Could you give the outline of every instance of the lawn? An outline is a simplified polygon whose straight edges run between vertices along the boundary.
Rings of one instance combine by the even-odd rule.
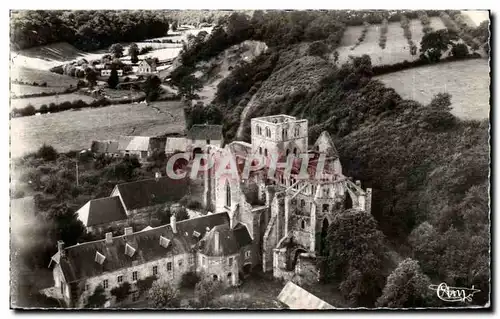
[[[373,65],[382,65],[398,63],[405,60],[412,61],[418,59],[418,54],[413,57],[410,53],[410,48],[401,27],[400,22],[392,22],[388,24],[387,40],[385,50],[379,46],[380,30],[381,25],[374,24],[370,26],[363,42],[353,50],[351,49],[357,41],[364,27],[362,26],[356,26],[348,27],[345,32],[339,48],[337,50],[339,54],[339,62],[342,63],[348,60],[349,55],[358,56],[365,54],[369,54]],[[420,41],[423,36],[422,26],[420,20],[416,19],[410,21],[410,26],[412,34],[412,40],[420,49]],[[444,25],[439,17],[431,17],[431,26],[436,30],[444,28]]]
[[[76,111],[66,111],[52,114],[15,118],[11,119],[11,154],[13,158],[36,150],[45,143],[53,146],[59,151],[81,150],[89,148],[92,140],[118,139],[119,135],[136,135],[153,136],[167,133],[182,132],[185,126],[182,106],[180,102],[155,102],[148,106],[141,104],[122,104],[99,108],[87,108]]]
[[[95,100],[94,98],[86,95],[75,93],[71,93],[67,94],[62,94],[50,96],[34,97],[25,98],[11,99],[11,109],[16,108],[24,108],[29,104],[33,105],[37,110],[44,104],[48,106],[50,103],[54,103],[59,104],[66,101],[70,101],[70,102],[78,100],[82,100],[85,102],[89,103]]]
[[[425,104],[429,103],[434,95],[441,92],[446,92],[451,94],[452,98],[452,113],[463,119],[482,119],[489,118],[490,106],[489,100],[490,96],[490,82],[488,60],[484,59],[476,59],[474,60],[458,61],[438,64],[410,69],[392,73],[376,77],[390,87],[393,87],[403,98],[415,100]]]

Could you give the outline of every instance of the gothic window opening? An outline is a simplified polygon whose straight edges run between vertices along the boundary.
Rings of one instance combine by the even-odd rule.
[[[231,189],[229,183],[230,182],[226,182],[226,205],[227,207],[231,207]]]
[[[305,222],[303,219],[301,222],[301,229],[304,230],[306,226],[305,223]]]
[[[266,137],[271,137],[271,132],[269,128],[267,126],[266,128]]]
[[[293,151],[293,153],[296,157],[297,153],[297,148],[294,148]]]
[[[329,208],[329,205],[327,204],[323,204],[322,208],[322,212],[328,212]]]

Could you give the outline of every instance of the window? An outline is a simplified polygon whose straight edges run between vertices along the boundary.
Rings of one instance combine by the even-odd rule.
[[[107,289],[108,287],[108,280],[107,279],[103,281],[103,285],[104,289]]]
[[[328,212],[329,209],[329,205],[327,204],[323,204],[322,209],[323,212]]]
[[[303,199],[301,199],[300,204],[301,208],[304,208],[305,206],[305,200]]]
[[[137,281],[138,275],[137,271],[134,271],[132,274],[132,279],[133,281]]]
[[[266,129],[266,137],[271,137],[271,131],[267,126]]]
[[[298,137],[300,134],[300,129],[301,128],[297,127],[295,129],[295,137]]]
[[[137,301],[139,298],[139,292],[134,292],[132,296],[133,301]]]
[[[172,271],[172,264],[173,263],[169,262],[167,264],[167,271]]]
[[[230,257],[228,260],[228,265],[231,266],[233,265],[233,257]]]
[[[213,276],[213,280],[216,281],[218,280],[218,276],[214,274]]]
[[[256,127],[257,133],[258,135],[262,135],[262,129],[258,124]]]
[[[267,157],[268,155],[268,150],[266,149],[264,149],[264,156]]]
[[[259,154],[262,155],[262,147],[259,147]]]
[[[206,144],[209,145],[210,143],[210,139],[206,139]]]
[[[229,184],[230,183],[226,181],[226,206],[229,207],[231,206],[231,189]]]
[[[158,272],[158,267],[157,266],[153,266],[153,267],[152,271],[154,276],[156,276]]]
[[[191,255],[189,257],[189,263],[190,265],[194,265],[194,257],[195,256]]]
[[[245,258],[250,258],[251,255],[251,251],[246,251],[245,254]]]
[[[181,267],[182,267],[183,263],[183,260],[181,259],[179,260],[178,261],[178,266]]]
[[[120,274],[117,278],[117,282],[120,283],[124,282],[123,281],[123,276],[121,275]]]
[[[341,203],[339,202],[338,201],[335,205],[336,209],[340,209],[341,207]]]
[[[293,150],[293,154],[296,155],[297,155],[297,148],[294,148]]]
[[[303,219],[301,222],[301,228],[304,229],[305,229],[305,225],[306,227],[305,222]]]

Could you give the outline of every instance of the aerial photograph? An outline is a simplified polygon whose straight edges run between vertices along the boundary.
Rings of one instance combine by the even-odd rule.
[[[19,311],[34,309],[195,310],[355,310],[436,309],[492,309],[490,193],[490,11],[478,10],[155,10],[10,10],[10,106],[10,308]]]

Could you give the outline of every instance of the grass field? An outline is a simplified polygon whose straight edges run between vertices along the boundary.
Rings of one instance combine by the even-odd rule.
[[[452,97],[452,105],[453,109],[452,113],[463,119],[484,119],[489,117],[490,107],[489,99],[491,94],[489,88],[490,82],[488,60],[482,59],[475,59],[473,60],[459,61],[439,64],[409,69],[376,77],[390,87],[394,88],[403,98],[415,100],[425,104],[429,103],[434,95],[438,93],[445,92],[450,93]]]
[[[166,133],[183,131],[185,126],[182,105],[178,102],[156,102],[148,106],[141,104],[125,104],[93,109],[89,108],[78,111],[67,111],[58,113],[16,118],[11,119],[11,154],[13,158],[36,150],[45,143],[53,146],[59,151],[77,150],[89,148],[92,140],[116,139],[121,135],[141,135],[152,136]],[[157,107],[160,111],[155,110],[152,106]]]
[[[67,88],[71,85],[76,86],[78,80],[75,78],[69,76],[57,74],[52,72],[43,70],[24,67],[12,67],[10,72],[10,76],[11,80],[15,81],[16,80],[31,83],[36,82],[39,84],[46,82],[48,87],[63,87]]]
[[[398,63],[405,60],[412,61],[418,59],[418,54],[413,57],[410,53],[410,48],[401,27],[400,22],[392,22],[388,24],[387,40],[385,50],[379,46],[380,30],[381,25],[374,24],[370,26],[363,42],[353,50],[351,49],[357,41],[364,27],[362,26],[356,26],[348,27],[345,32],[339,48],[337,50],[339,54],[339,63],[347,62],[349,55],[356,56],[360,56],[364,54],[369,54],[373,65],[381,65]],[[412,40],[419,49],[420,47],[420,41],[423,36],[422,26],[420,20],[416,19],[410,21],[410,26],[412,34]],[[439,17],[431,17],[431,26],[436,30],[445,28]]]
[[[61,93],[67,88],[63,87],[46,87],[27,85],[23,85],[19,84],[11,83],[11,96],[18,96],[31,94],[48,93]]]
[[[24,108],[29,104],[33,105],[37,110],[44,104],[49,105],[50,103],[54,103],[58,104],[66,101],[70,101],[70,102],[78,100],[82,100],[85,102],[89,103],[95,100],[94,98],[86,95],[74,93],[67,94],[63,94],[51,96],[34,97],[15,99],[11,99],[11,109],[16,108]]]

